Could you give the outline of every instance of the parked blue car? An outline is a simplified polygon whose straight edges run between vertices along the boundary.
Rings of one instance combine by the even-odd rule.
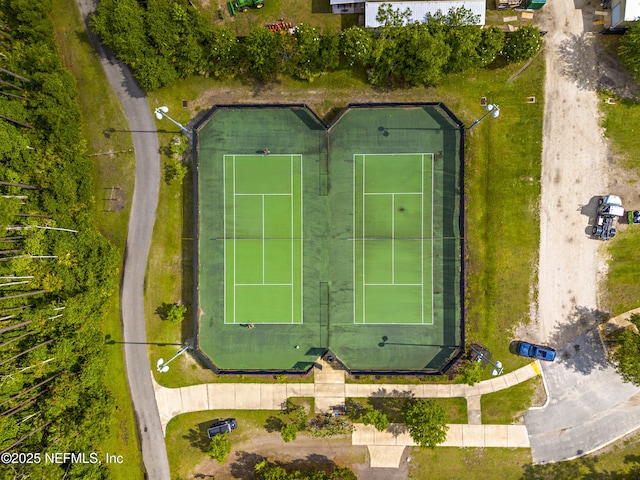
[[[517,349],[517,353],[522,356],[548,361],[554,361],[556,356],[555,350],[548,347],[540,346],[525,342],[518,342]]]

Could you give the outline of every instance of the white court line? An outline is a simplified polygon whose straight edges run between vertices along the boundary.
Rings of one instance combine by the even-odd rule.
[[[265,218],[264,214],[265,210],[265,204],[264,193],[261,197],[262,203],[261,202],[262,216],[262,283],[264,286],[265,280]]]
[[[425,259],[424,254],[424,153],[421,157],[421,181],[422,185],[421,218],[421,239],[422,237],[421,246],[421,282],[422,286],[421,293],[421,300],[422,304],[421,315],[421,323],[424,324],[424,263]]]
[[[232,156],[233,164],[233,194],[234,212],[233,219],[234,225],[233,229],[234,255],[234,273],[233,304],[234,316],[233,321],[234,325],[236,322],[236,273],[237,269],[236,254],[237,254],[236,247],[236,207],[235,203],[236,181],[236,167],[235,156]]]
[[[422,192],[367,192],[363,194],[366,195],[391,195],[389,194],[398,195],[421,195],[424,193]]]
[[[362,193],[363,191],[362,200],[362,271],[362,278],[363,286],[366,280],[365,271],[365,251],[366,239],[365,232],[366,222],[365,209],[365,205],[366,171],[366,155],[362,155]],[[363,324],[366,324],[366,311],[365,294],[366,290],[364,287],[362,290],[362,312]]]
[[[363,285],[368,286],[420,286],[423,284],[419,283],[416,284],[412,283],[366,283]]]
[[[392,205],[391,203],[392,215],[391,237],[392,255],[392,279],[391,283],[394,284],[395,282],[395,195],[391,193]]]
[[[237,193],[234,195],[239,196],[286,196],[290,196],[293,194],[289,193]]]
[[[239,283],[235,285],[238,286],[293,286],[293,284],[291,283]]]
[[[300,324],[304,323],[304,318],[303,314],[304,310],[304,291],[303,287],[304,277],[304,258],[303,254],[304,248],[304,215],[303,204],[304,190],[303,159],[302,155],[298,155],[300,166],[300,183],[299,181],[300,196],[300,267]]]
[[[227,273],[227,268],[226,255],[227,251],[226,246],[227,234],[226,195],[226,155],[223,155],[223,257],[224,281],[223,316],[223,323],[226,324],[227,322],[227,292],[228,288]]]
[[[432,182],[431,189],[432,194],[431,203],[431,324],[435,323],[434,322],[434,296],[433,292],[434,288],[434,217],[435,175],[434,160],[434,156],[435,155],[431,154],[431,178]]]
[[[352,232],[353,239],[352,246],[352,258],[353,266],[352,264],[353,290],[353,323],[356,323],[356,316],[357,312],[356,305],[356,268],[355,264],[356,250],[356,234],[355,230],[356,226],[356,217],[355,213],[356,209],[356,165],[357,161],[356,159],[357,155],[354,154],[352,174],[353,189],[352,192],[352,206],[353,210],[352,223],[353,221]]]
[[[293,197],[294,190],[293,171],[293,155],[290,158],[290,191],[291,195],[290,200],[290,209],[291,231],[291,281],[293,284],[294,274],[294,246],[295,242],[294,237],[294,220]],[[294,323],[294,296],[295,298],[293,286],[291,289],[291,323]]]

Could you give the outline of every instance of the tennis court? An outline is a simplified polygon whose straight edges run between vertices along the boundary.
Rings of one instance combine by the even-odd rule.
[[[225,231],[224,235],[225,261],[225,323],[253,324],[258,323],[301,323],[303,318],[302,291],[303,248],[302,241],[302,198],[301,187],[302,157],[298,155],[263,155],[225,155],[223,159]]]
[[[463,134],[460,123],[441,104],[404,104],[400,105],[349,105],[328,126],[304,105],[219,106],[211,110],[196,127],[196,253],[195,276],[196,334],[200,351],[210,366],[223,371],[304,371],[311,367],[319,356],[329,351],[354,372],[438,372],[454,357],[464,343],[462,305],[461,163]]]
[[[354,244],[354,323],[398,323],[417,324],[432,323],[431,270],[433,226],[433,204],[432,173],[433,154],[407,154],[377,155],[355,154],[354,159]]]

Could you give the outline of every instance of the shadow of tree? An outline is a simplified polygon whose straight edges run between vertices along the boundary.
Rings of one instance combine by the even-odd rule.
[[[230,465],[230,472],[233,478],[236,478],[244,480],[256,480],[259,478],[255,473],[254,466],[266,458],[258,454],[244,451],[238,451],[236,454],[236,459]]]
[[[197,425],[199,426],[189,429],[186,435],[183,435],[183,439],[188,440],[192,446],[198,449],[203,452],[207,452],[209,448],[210,443],[210,439],[208,438],[206,425],[205,423]]]
[[[573,35],[561,43],[559,49],[559,58],[561,65],[561,72],[576,83],[580,89],[596,91],[601,90],[607,90],[625,98],[637,97],[640,92],[640,87],[627,72],[617,56],[608,51],[603,45],[599,37],[588,32],[580,35]]]
[[[268,417],[265,424],[265,428],[267,432],[271,433],[276,432],[280,432],[284,424],[281,418],[275,416],[271,416],[269,417]]]
[[[573,312],[568,316],[567,321],[557,325],[551,336],[550,343],[556,348],[557,354],[556,361],[562,361],[570,368],[586,376],[594,370],[601,370],[607,367],[609,363],[597,330],[597,325],[608,318],[608,313],[599,310],[581,306],[576,306]]]
[[[396,390],[388,391],[383,388],[381,388],[371,394],[373,395],[369,399],[369,403],[376,409],[386,414],[390,422],[403,422],[404,420],[402,413],[415,396],[411,391],[404,391]]]

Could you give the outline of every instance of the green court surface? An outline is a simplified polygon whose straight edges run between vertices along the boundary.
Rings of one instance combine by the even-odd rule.
[[[197,165],[196,186],[197,238],[196,299],[199,349],[218,369],[230,371],[306,370],[328,349],[352,371],[440,371],[462,345],[460,176],[462,143],[460,124],[439,105],[350,105],[328,128],[304,106],[216,106],[197,126]]]

